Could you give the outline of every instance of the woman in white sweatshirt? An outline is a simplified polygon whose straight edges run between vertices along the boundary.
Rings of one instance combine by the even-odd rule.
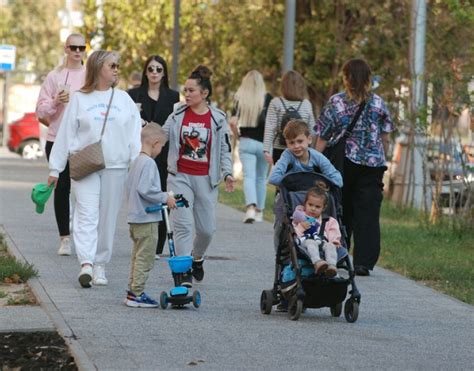
[[[73,238],[78,258],[81,265],[79,280],[82,287],[91,287],[91,280],[94,285],[107,285],[108,282],[105,275],[105,264],[109,262],[111,257],[117,217],[121,205],[123,190],[129,164],[138,155],[140,148],[141,119],[136,105],[126,92],[114,88],[118,77],[118,55],[114,52],[98,50],[94,52],[88,59],[86,67],[86,79],[84,87],[73,95],[64,113],[56,139],[50,155],[48,184],[57,183],[59,173],[65,168],[68,156],[99,140],[108,105],[113,95],[102,141],[102,147],[106,167],[79,180],[72,180],[72,186],[76,199],[73,222]]]
[[[83,60],[86,48],[84,36],[73,33],[66,40],[64,48],[65,58],[64,64],[49,72],[44,82],[41,87],[36,107],[36,112],[37,116],[42,123],[48,127],[45,149],[48,160],[50,155],[63,114],[72,94],[77,91],[84,85],[86,70],[83,64]],[[59,175],[57,186],[54,193],[54,211],[60,237],[60,246],[58,252],[59,255],[71,255],[70,222],[70,190],[71,186],[68,163],[65,168]]]

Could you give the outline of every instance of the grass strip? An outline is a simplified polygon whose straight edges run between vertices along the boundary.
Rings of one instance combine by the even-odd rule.
[[[2,282],[11,283],[25,283],[29,278],[38,276],[38,272],[32,264],[19,262],[16,258],[8,255],[6,242],[4,236],[0,233],[0,285]]]
[[[382,243],[381,254],[378,265],[403,275],[456,298],[474,306],[474,229],[467,226],[463,228],[454,228],[442,223],[431,225],[427,222],[427,217],[416,210],[397,207],[384,200],[381,212],[381,229]],[[242,185],[242,181],[237,181],[235,193],[226,193],[223,186],[220,187],[219,202],[241,211],[246,210]],[[275,188],[268,185],[264,220],[273,221],[273,205]]]
[[[16,283],[22,283],[26,282],[29,278],[38,276],[38,271],[34,267],[34,266],[28,263],[23,263],[16,260],[16,258],[9,256],[0,256],[0,282],[4,282],[9,281]]]
[[[388,202],[383,203],[381,215],[381,225],[382,247],[379,265],[434,288],[469,304],[474,304],[474,230],[467,225],[462,229],[453,228],[443,224],[429,225],[427,217],[416,210],[399,208]]]

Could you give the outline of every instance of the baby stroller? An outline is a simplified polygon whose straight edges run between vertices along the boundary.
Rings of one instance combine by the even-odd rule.
[[[260,309],[263,314],[270,314],[273,306],[285,299],[288,303],[288,314],[290,319],[298,320],[304,308],[316,308],[329,307],[332,317],[339,317],[342,312],[343,303],[347,295],[349,285],[349,298],[345,301],[344,312],[345,317],[348,322],[353,322],[357,320],[361,296],[355,284],[355,273],[345,245],[346,235],[342,222],[341,190],[321,174],[308,172],[296,172],[285,176],[280,187],[280,196],[277,197],[275,211],[277,221],[276,225],[282,225],[278,237],[278,245],[276,254],[275,275],[273,289],[269,290],[263,290],[260,301]],[[329,189],[328,196],[328,205],[323,213],[319,236],[323,239],[325,221],[330,216],[334,217],[339,223],[341,231],[341,247],[337,249],[338,255],[337,267],[347,270],[348,274],[346,278],[341,276],[330,278],[315,274],[314,267],[305,251],[299,247],[299,241],[291,221],[292,214],[296,206],[303,203],[307,190],[314,186],[318,182],[323,182]],[[320,249],[321,258],[325,253]]]

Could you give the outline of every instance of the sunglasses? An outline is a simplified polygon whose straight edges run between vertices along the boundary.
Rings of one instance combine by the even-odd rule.
[[[118,70],[120,66],[118,63],[113,63],[108,66],[112,69],[116,69]]]
[[[72,51],[76,51],[83,52],[85,51],[86,47],[85,45],[68,45],[67,47]]]
[[[163,72],[163,68],[162,67],[154,66],[148,66],[147,69],[147,71],[151,73],[155,72],[157,73],[161,73]]]

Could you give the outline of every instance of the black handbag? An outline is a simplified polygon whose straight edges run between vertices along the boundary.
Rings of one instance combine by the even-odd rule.
[[[340,173],[343,174],[346,142],[347,138],[348,138],[352,135],[352,131],[360,116],[367,102],[363,101],[360,104],[358,109],[352,119],[350,124],[343,135],[334,145],[330,147],[326,147],[323,153]]]

